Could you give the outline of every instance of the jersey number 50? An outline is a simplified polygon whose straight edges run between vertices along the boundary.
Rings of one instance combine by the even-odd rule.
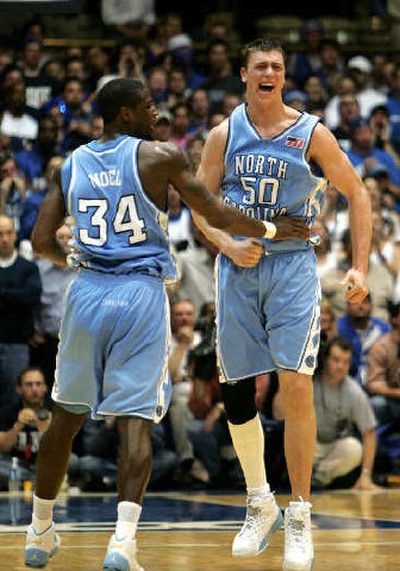
[[[95,246],[103,246],[107,241],[109,229],[106,217],[109,207],[107,199],[86,199],[80,198],[78,202],[78,211],[84,213],[92,211],[90,219],[90,223],[95,232],[96,236],[91,235],[89,229],[79,229],[79,239],[84,244]],[[145,223],[143,219],[139,218],[134,195],[125,195],[120,198],[117,208],[115,216],[112,222],[113,228],[115,233],[130,232],[129,243],[134,244],[145,241],[147,237],[145,230]]]

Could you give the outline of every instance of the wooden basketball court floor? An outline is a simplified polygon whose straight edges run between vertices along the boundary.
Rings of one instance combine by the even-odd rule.
[[[231,541],[239,528],[245,512],[243,493],[174,491],[147,493],[138,532],[139,560],[145,571],[251,571],[255,570],[274,571],[281,569],[283,549],[283,530],[274,534],[266,551],[255,559],[233,559],[230,554]],[[344,491],[313,494],[313,516],[315,555],[314,571],[400,571],[400,490],[390,489],[380,493]],[[101,571],[107,543],[114,526],[116,507],[115,494],[72,494],[59,497],[55,512],[55,519],[62,538],[61,552],[52,559],[47,568],[51,571]],[[0,569],[10,571],[27,570],[23,562],[24,532],[30,520],[31,500],[22,496],[14,498],[3,492],[0,496]],[[281,507],[288,506],[289,496],[277,495]]]

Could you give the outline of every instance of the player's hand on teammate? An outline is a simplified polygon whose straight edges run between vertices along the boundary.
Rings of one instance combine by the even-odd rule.
[[[228,256],[237,266],[248,268],[255,267],[264,253],[264,247],[262,242],[254,238],[249,238],[242,240],[236,240],[228,246],[230,247],[225,250],[223,250],[224,254]]]
[[[341,284],[345,286],[347,290],[346,293],[347,300],[352,303],[361,303],[368,294],[368,290],[365,284],[365,278],[364,273],[358,270],[351,268],[347,273]]]
[[[288,240],[293,239],[308,240],[310,236],[310,230],[303,218],[298,217],[282,216],[278,216],[273,219],[273,223],[277,229],[274,240]]]

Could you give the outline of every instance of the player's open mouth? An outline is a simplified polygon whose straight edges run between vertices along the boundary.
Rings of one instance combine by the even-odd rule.
[[[260,84],[259,88],[261,91],[265,91],[270,92],[273,90],[273,86],[271,85],[263,85],[265,84],[261,85]]]

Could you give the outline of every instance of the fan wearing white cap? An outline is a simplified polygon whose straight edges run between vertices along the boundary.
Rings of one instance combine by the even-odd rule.
[[[371,75],[373,67],[372,64],[368,58],[362,55],[357,55],[349,59],[347,65],[350,74],[356,83],[357,93],[357,98],[359,102],[362,117],[368,118],[372,109],[378,105],[385,105],[387,97],[372,86]]]

